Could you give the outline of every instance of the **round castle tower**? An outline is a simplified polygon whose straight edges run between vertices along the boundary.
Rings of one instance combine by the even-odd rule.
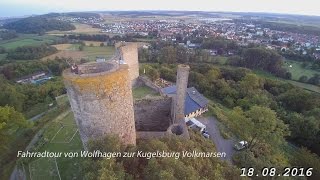
[[[135,84],[139,76],[139,71],[138,52],[138,43],[130,42],[120,42],[114,45],[118,50],[119,48],[120,55],[122,60],[129,65],[129,74],[133,85]]]
[[[185,122],[185,117],[184,113],[185,109],[185,100],[187,91],[188,79],[190,67],[187,65],[179,64],[181,65],[178,65],[177,73],[176,88],[177,86],[176,95],[173,97],[172,114],[173,123],[168,129],[169,134],[170,132],[181,137],[189,139],[190,138],[189,136],[188,129]]]
[[[115,62],[89,63],[79,65],[77,74],[68,69],[63,72],[64,82],[67,89],[67,93],[76,122],[79,129],[80,135],[85,148],[89,139],[100,138],[108,134],[118,135],[122,144],[136,144],[136,135],[134,117],[133,102],[131,82],[131,79],[129,75],[129,68],[127,64],[119,64]]]

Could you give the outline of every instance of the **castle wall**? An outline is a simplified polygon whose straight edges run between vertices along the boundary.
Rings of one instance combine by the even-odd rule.
[[[170,119],[171,109],[171,103],[172,99],[170,98],[162,98],[160,99],[150,99],[136,100],[134,103],[135,122],[137,131],[166,131],[167,129],[170,125],[171,117]]]
[[[165,131],[137,131],[137,139],[148,139],[159,138],[163,138],[168,137],[168,133]]]
[[[140,85],[142,84],[146,86],[147,86],[155,91],[160,93],[161,88],[157,86],[148,78],[144,76],[139,76],[138,80],[137,82],[139,83],[135,85]]]
[[[131,80],[132,80],[132,84],[134,84],[139,76],[139,71],[138,52],[138,45],[137,43],[121,42],[117,44],[116,43],[116,48],[119,48],[122,59],[129,65],[129,72]]]
[[[176,86],[177,88],[175,97],[174,110],[175,111],[174,116],[174,122],[177,123],[179,119],[184,118],[185,102],[185,100],[187,92],[187,88],[189,71],[190,67],[186,65],[178,65],[177,74]]]
[[[129,77],[128,65],[123,65],[104,72],[83,74],[79,75],[71,73],[69,70],[64,71],[63,76],[71,106],[74,113],[75,119],[78,126],[81,138],[85,147],[89,139],[100,138],[108,134],[118,135],[122,143],[127,144],[136,144],[136,135],[134,119],[133,102],[131,84],[131,80]]]
[[[180,64],[182,65],[178,65],[177,74],[176,86],[177,86],[176,94],[173,98],[173,111],[174,109],[173,116],[173,124],[168,128],[168,132],[172,132],[172,134],[174,134],[184,138],[189,138],[189,135],[187,127],[184,118],[185,100],[187,92],[187,88],[189,72],[190,68],[188,65],[184,65]]]

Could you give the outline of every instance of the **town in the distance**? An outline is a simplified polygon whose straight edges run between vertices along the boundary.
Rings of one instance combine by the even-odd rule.
[[[115,179],[146,180],[215,179],[260,179],[266,177],[272,179],[320,179],[320,16],[261,13],[151,10],[147,11],[112,11],[64,12],[18,17],[0,17],[0,179],[20,180],[67,179],[104,180]]]

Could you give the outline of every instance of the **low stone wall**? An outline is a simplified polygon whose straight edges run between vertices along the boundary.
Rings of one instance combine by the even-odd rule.
[[[137,136],[137,139],[145,139],[160,138],[168,137],[168,135],[166,131],[138,131],[136,132]]]
[[[141,86],[141,83],[160,93],[160,90],[161,88],[157,86],[148,78],[144,76],[139,76],[137,85],[140,84]]]

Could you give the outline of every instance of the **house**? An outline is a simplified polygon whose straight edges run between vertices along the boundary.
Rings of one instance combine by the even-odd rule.
[[[31,74],[27,76],[22,77],[16,80],[17,83],[24,83],[22,84],[26,83],[30,83],[34,80],[36,80],[46,76],[46,73],[42,71],[38,72]]]
[[[200,93],[193,87],[189,87],[191,88],[187,88],[187,92],[185,102],[185,117],[191,118],[199,116],[205,112],[208,111],[208,103],[209,101]],[[161,94],[169,97],[173,97],[176,93],[176,87],[175,85],[164,88],[163,87],[160,91]]]
[[[105,62],[106,61],[105,57],[96,57],[96,62]]]

